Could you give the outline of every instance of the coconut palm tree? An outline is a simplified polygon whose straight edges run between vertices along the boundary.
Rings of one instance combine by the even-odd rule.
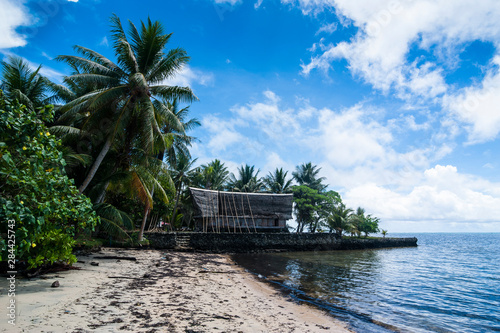
[[[339,203],[334,209],[331,215],[329,216],[327,221],[330,228],[330,230],[335,230],[338,236],[341,238],[344,231],[350,230],[351,224],[350,218],[353,213],[352,209],[346,207],[344,203]]]
[[[361,235],[361,231],[365,222],[366,218],[365,213],[365,209],[361,207],[358,207],[355,212],[351,215],[351,220],[350,218],[351,223],[350,230],[349,230],[352,236],[357,235],[359,238]]]
[[[228,187],[231,190],[239,192],[257,192],[261,191],[264,185],[261,180],[257,178],[260,170],[255,170],[255,166],[250,166],[246,164],[238,169],[239,178],[237,178],[232,172],[229,178]]]
[[[288,172],[283,170],[283,168],[277,169],[273,173],[269,172],[269,174],[262,180],[266,186],[268,192],[281,194],[284,193],[291,193],[292,191],[291,187],[292,179],[286,180]]]
[[[321,169],[309,162],[309,163],[304,164],[297,166],[295,171],[292,174],[294,178],[300,185],[304,185],[321,192],[328,186],[321,183],[327,178],[323,177],[317,177]]]
[[[183,155],[181,152],[175,159],[175,164],[171,164],[170,174],[171,172],[173,182],[175,186],[176,191],[174,208],[171,219],[171,225],[173,226],[176,218],[177,210],[179,203],[180,197],[185,185],[189,183],[191,177],[193,172],[192,168],[197,159],[192,160],[190,156]]]
[[[41,107],[48,104],[47,96],[48,88],[47,84],[50,80],[40,75],[41,65],[34,70],[31,67],[28,62],[17,56],[8,56],[6,62],[2,61],[0,63],[2,77],[1,78],[0,88],[8,98],[13,100],[16,99],[22,104],[32,110],[38,107]]]
[[[207,164],[201,166],[196,169],[193,179],[193,186],[206,189],[213,190],[223,190],[226,183],[227,183],[229,172],[223,163],[220,160],[216,159],[211,162]]]
[[[69,84],[94,87],[94,90],[74,99],[61,108],[64,118],[70,118],[78,113],[87,115],[83,128],[87,130],[98,128],[104,120],[110,125],[100,129],[105,139],[96,158],[85,179],[79,188],[80,193],[84,191],[92,180],[101,163],[118,136],[125,136],[131,143],[138,144],[147,154],[155,154],[166,149],[169,141],[162,135],[161,126],[157,121],[158,115],[172,119],[170,109],[154,101],[171,101],[175,99],[184,102],[191,102],[197,99],[190,88],[164,85],[164,81],[171,78],[190,60],[184,49],[176,48],[164,53],[165,48],[172,34],[165,34],[162,26],[158,21],[152,22],[149,18],[146,23],[142,22],[139,30],[131,21],[127,36],[118,17],[114,14],[111,18],[113,47],[117,60],[116,64],[99,53],[81,46],[73,47],[80,56],[62,55],[56,59],[65,62],[78,71],[64,80]],[[180,129],[182,124],[175,124]]]
[[[162,161],[165,155],[166,155],[168,163],[175,164],[176,162],[176,157],[180,154],[190,157],[189,147],[190,147],[195,138],[186,134],[188,131],[192,130],[201,125],[198,119],[194,118],[188,119],[189,107],[180,108],[178,100],[174,99],[172,102],[166,101],[155,101],[154,103],[155,107],[159,108],[163,107],[161,103],[171,111],[168,113],[170,118],[167,118],[165,124],[161,127],[161,132],[167,135],[167,139],[170,144],[165,151],[160,153],[158,157]]]

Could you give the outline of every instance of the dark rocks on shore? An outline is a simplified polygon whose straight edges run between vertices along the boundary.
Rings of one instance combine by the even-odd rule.
[[[334,233],[221,233],[198,233],[194,232],[189,234],[189,247],[191,250],[212,252],[230,252],[237,253],[260,252],[305,251],[332,250],[343,250],[398,247],[408,247],[417,246],[417,238],[340,238]],[[152,247],[160,249],[173,249],[177,246],[175,233],[149,233],[145,235],[149,240]]]

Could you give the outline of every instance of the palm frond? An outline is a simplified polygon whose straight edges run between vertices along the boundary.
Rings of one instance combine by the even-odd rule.
[[[161,85],[151,86],[150,90],[153,95],[159,96],[167,100],[171,100],[176,99],[182,102],[186,102],[190,103],[198,100],[198,99],[194,94],[192,90],[188,87],[171,86]]]

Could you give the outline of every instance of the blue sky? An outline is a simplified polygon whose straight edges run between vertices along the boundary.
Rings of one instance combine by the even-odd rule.
[[[109,32],[109,18],[114,12],[124,21],[129,19],[136,24],[150,17],[163,23],[167,31],[174,33],[169,48],[183,47],[191,57],[190,64],[168,83],[192,87],[200,100],[191,106],[192,116],[199,118],[203,125],[193,133],[200,140],[191,151],[201,164],[218,157],[233,171],[243,163],[255,165],[262,176],[280,166],[293,172],[296,165],[310,161],[320,166],[331,188],[340,192],[345,202],[352,207],[362,206],[370,213],[381,218],[381,226],[391,232],[451,231],[456,232],[500,232],[500,217],[500,109],[500,3],[496,0],[432,0],[253,0],[113,1],[80,0],[34,1],[0,0],[0,51],[3,57],[14,54],[24,57],[34,65],[43,64],[43,74],[54,80],[69,72],[64,65],[53,60],[59,54],[73,54],[72,46],[76,44],[88,47],[113,58]]]

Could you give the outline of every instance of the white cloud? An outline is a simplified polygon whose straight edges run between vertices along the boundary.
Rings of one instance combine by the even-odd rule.
[[[322,26],[316,33],[316,35],[317,35],[323,32],[324,33],[330,34],[334,32],[337,28],[338,24],[335,22],[328,24]]]
[[[104,36],[100,42],[99,45],[106,46],[106,47],[109,46],[109,42],[108,41],[107,36]]]
[[[493,0],[487,0],[476,2],[465,0],[450,1],[446,0],[429,1],[425,0],[403,1],[375,0],[301,0],[297,1],[288,0],[284,2],[297,4],[305,14],[317,10],[334,9],[339,16],[350,20],[359,30],[352,40],[329,45],[321,54],[312,57],[309,63],[303,65],[302,72],[306,75],[316,68],[327,72],[330,68],[332,60],[347,59],[351,72],[362,77],[376,88],[386,92],[394,89],[404,98],[415,96],[434,98],[446,92],[449,88],[443,78],[443,68],[455,66],[456,57],[449,56],[457,53],[464,43],[477,40],[490,41],[498,46],[500,34],[500,26],[497,19],[500,15],[500,2]],[[409,62],[408,55],[410,48],[416,48],[434,55],[427,62],[424,57]]]
[[[287,176],[287,180],[292,178],[292,172],[295,168],[295,165],[285,161],[277,152],[273,151],[267,154],[265,164],[261,171],[262,171],[260,175],[263,177],[267,176],[271,172],[273,174],[276,168],[283,168],[284,172],[288,172]]]
[[[281,0],[282,3],[287,4],[298,4],[298,5],[301,9],[303,14],[306,15],[313,13],[311,14],[316,14],[326,9],[333,7],[334,3],[334,0]]]
[[[22,26],[26,26],[32,24],[34,19],[29,13],[28,9],[24,6],[23,1],[9,0],[0,0],[0,31],[2,32],[0,35],[0,49],[5,49],[24,46],[26,45],[26,36],[18,33],[16,29]]]
[[[375,183],[367,183],[348,190],[343,199],[352,206],[362,206],[375,215],[385,220],[400,221],[413,221],[417,220],[428,221],[437,220],[447,222],[498,222],[500,214],[500,184],[495,184],[474,176],[459,173],[456,167],[448,165],[447,166],[437,165],[435,167],[428,169],[421,173],[420,178],[411,191],[404,193],[395,191]]]
[[[422,223],[412,225],[413,231],[468,231],[475,225],[483,231],[491,231],[500,215],[500,185],[481,178],[459,172],[455,166],[437,164],[453,151],[453,144],[434,144],[435,139],[431,138],[419,148],[411,147],[404,151],[398,151],[398,133],[410,126],[415,131],[427,130],[430,126],[428,122],[418,123],[412,115],[400,117],[394,121],[384,120],[387,115],[384,110],[360,104],[336,112],[326,108],[319,110],[310,105],[308,100],[297,97],[293,108],[284,108],[282,99],[272,91],[265,91],[261,101],[233,107],[229,118],[206,116],[202,123],[209,133],[210,140],[206,146],[211,152],[204,156],[214,155],[226,161],[238,161],[262,167],[262,177],[279,166],[291,172],[297,164],[311,161],[321,167],[320,175],[326,177],[331,189],[339,191],[347,205],[354,208],[360,206],[366,208],[367,212],[382,219],[382,227],[394,232],[406,230],[401,221],[418,221]],[[309,123],[304,123],[298,116],[304,112]],[[437,221],[426,224],[421,221]]]
[[[256,0],[258,1],[254,4],[254,8],[257,9],[262,5],[263,0]]]
[[[275,140],[292,137],[299,131],[299,122],[298,124],[295,111],[291,109],[284,110],[280,108],[280,98],[273,92],[268,90],[263,93],[265,97],[265,101],[232,108],[231,111],[236,114],[238,118],[251,123],[265,133],[271,139]]]
[[[313,138],[311,144],[312,149],[323,152],[328,162],[335,166],[346,167],[372,162],[381,158],[387,154],[386,147],[393,140],[392,135],[388,129],[377,122],[366,117],[367,110],[363,109],[361,105],[357,105],[340,113],[336,113],[328,109],[324,109],[320,111],[318,122],[318,135]]]
[[[204,117],[202,121],[203,127],[208,130],[211,134],[211,138],[207,145],[211,150],[215,153],[226,150],[230,145],[237,144],[245,140],[245,137],[237,131],[235,129],[236,122],[223,120],[215,115],[209,115]]]
[[[495,66],[484,78],[480,86],[467,88],[455,95],[451,95],[444,98],[443,104],[447,108],[463,122],[467,124],[467,129],[469,136],[469,143],[478,143],[492,140],[498,137],[500,130],[500,112],[498,108],[500,104],[500,71],[498,66],[500,66],[500,56],[496,56],[492,62]]]
[[[225,4],[234,5],[241,2],[243,0],[215,0],[213,1],[217,4]]]
[[[169,79],[162,83],[163,84],[174,86],[190,87],[194,84],[199,84],[204,86],[208,86],[212,84],[215,79],[213,73],[207,73],[197,69],[193,69],[192,67],[188,66],[184,66],[181,71],[178,72],[173,78]]]

